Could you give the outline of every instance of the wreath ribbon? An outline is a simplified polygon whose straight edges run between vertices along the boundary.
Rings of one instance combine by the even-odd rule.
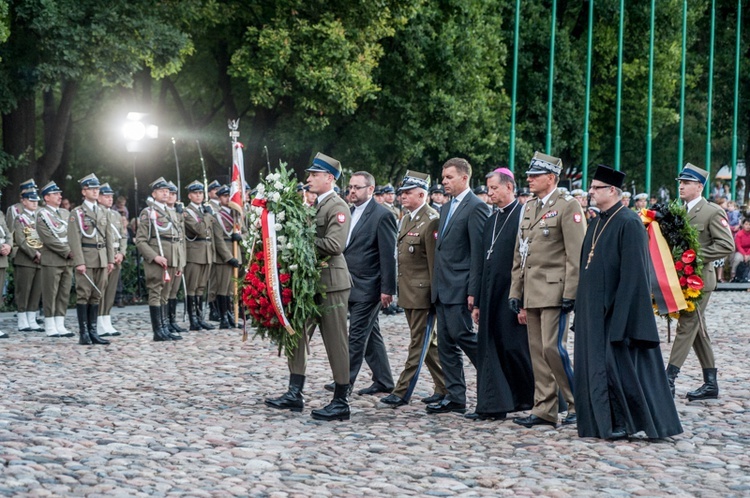
[[[651,286],[654,297],[660,316],[686,309],[688,306],[681,288],[670,248],[660,229],[659,223],[655,221],[656,211],[643,209],[638,213],[648,233],[649,241],[648,245],[651,265],[650,267],[652,279]]]
[[[287,331],[290,335],[294,335],[295,332],[285,314],[281,298],[281,285],[279,279],[277,260],[277,237],[275,227],[275,214],[266,209],[266,200],[257,198],[252,201],[252,205],[263,209],[260,216],[263,248],[265,260],[264,270],[265,274],[269,297],[276,315],[280,323]]]

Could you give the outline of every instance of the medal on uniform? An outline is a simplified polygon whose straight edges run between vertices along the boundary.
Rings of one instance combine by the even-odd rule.
[[[542,232],[543,236],[548,237],[550,232],[545,221],[543,219],[539,224],[542,229]]]
[[[529,238],[527,237],[523,239],[519,239],[519,253],[521,257],[521,267],[524,268],[529,249]]]
[[[412,245],[410,245],[408,250],[409,250],[410,253],[414,253],[414,246]]]

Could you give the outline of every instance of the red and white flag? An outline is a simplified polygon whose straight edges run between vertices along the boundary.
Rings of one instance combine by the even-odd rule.
[[[240,219],[244,219],[244,206],[245,184],[243,146],[239,141],[233,144],[233,159],[232,178],[230,192],[229,207],[236,211],[240,214]]]

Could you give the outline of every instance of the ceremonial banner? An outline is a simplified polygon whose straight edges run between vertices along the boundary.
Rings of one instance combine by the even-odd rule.
[[[229,206],[240,214],[240,219],[244,221],[244,196],[245,184],[244,165],[243,146],[240,142],[233,143],[233,156],[232,179],[230,189],[230,195]]]

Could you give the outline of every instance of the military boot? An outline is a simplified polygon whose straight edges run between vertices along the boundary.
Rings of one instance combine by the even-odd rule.
[[[160,307],[161,311],[161,323],[163,331],[169,336],[171,340],[180,340],[183,338],[178,334],[170,331],[168,320],[168,304],[164,304]]]
[[[674,398],[675,394],[675,381],[681,369],[671,364],[668,364],[666,371],[669,386],[672,397]]]
[[[270,398],[265,400],[265,404],[270,407],[277,409],[287,409],[296,412],[301,412],[304,407],[304,397],[302,393],[305,381],[305,376],[297,374],[291,374],[290,377],[288,391],[278,398]]]
[[[347,384],[340,384],[336,383],[335,387],[333,400],[328,405],[322,409],[312,411],[311,415],[313,419],[326,421],[339,420],[341,421],[350,419],[350,410],[348,398],[348,394],[350,390],[350,386]]]
[[[220,296],[218,294],[216,300],[219,308],[220,322],[219,329],[228,329],[232,328],[230,325],[228,318],[228,303],[229,301],[228,296]]]
[[[207,330],[212,330],[216,327],[208,323],[203,320],[203,296],[195,296],[195,300],[196,314],[197,320],[202,329]]]
[[[177,299],[168,299],[168,318],[170,331],[177,333],[187,332],[188,331],[181,327],[177,324],[176,320]]]
[[[153,340],[157,342],[170,341],[172,340],[166,332],[166,331],[162,329],[161,310],[161,306],[149,306],[149,310],[153,334]]]
[[[718,399],[719,391],[717,380],[717,368],[704,368],[703,371],[704,383],[701,387],[694,391],[688,392],[686,397],[690,401],[709,399]]]
[[[220,314],[218,302],[218,295],[213,301],[209,301],[208,306],[209,304],[209,321],[220,321]]]
[[[197,311],[196,307],[197,296],[187,296],[187,300],[189,323],[189,331],[198,331],[203,329],[197,319]]]
[[[97,323],[99,316],[99,304],[87,304],[88,324],[88,329],[90,338],[93,344],[97,344],[106,345],[110,344],[110,340],[103,339],[98,335],[97,330]]]
[[[79,344],[84,345],[92,345],[92,340],[88,331],[88,310],[86,304],[77,304],[76,309],[79,326]]]

